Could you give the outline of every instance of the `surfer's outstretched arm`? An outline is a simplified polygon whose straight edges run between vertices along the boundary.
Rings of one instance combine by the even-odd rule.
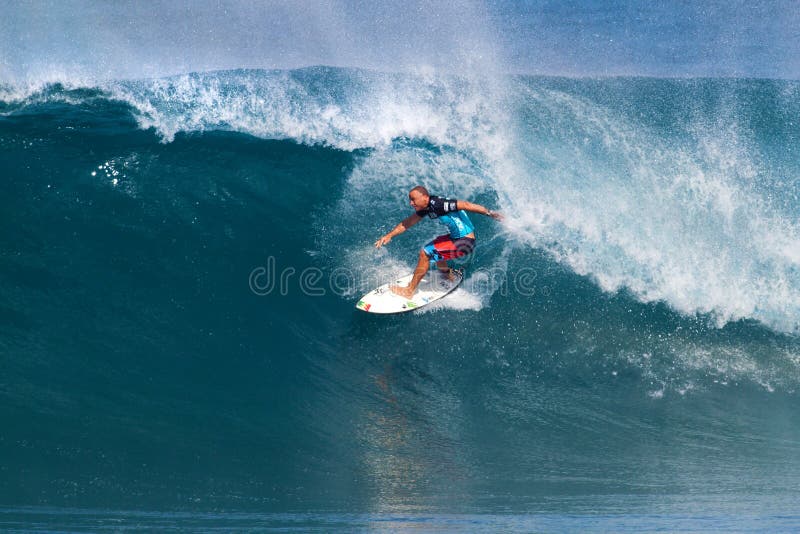
[[[423,218],[415,213],[405,219],[400,223],[391,231],[375,242],[375,247],[379,248],[383,245],[388,244],[392,238],[404,232],[409,228],[419,222]]]
[[[489,209],[481,205],[461,200],[457,200],[457,209],[481,214],[491,217],[496,220],[501,221],[504,217],[500,212],[496,212]]]

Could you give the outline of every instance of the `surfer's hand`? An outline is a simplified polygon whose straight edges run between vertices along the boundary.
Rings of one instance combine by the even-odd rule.
[[[495,220],[500,221],[504,220],[504,215],[499,212],[489,210],[487,214],[488,215]]]
[[[391,237],[385,236],[384,236],[375,242],[375,247],[378,248],[389,243],[391,241]]]

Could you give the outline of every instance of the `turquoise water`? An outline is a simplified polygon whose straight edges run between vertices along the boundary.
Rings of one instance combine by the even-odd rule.
[[[764,516],[737,511],[736,515],[696,514],[669,515],[653,514],[554,514],[550,513],[530,514],[492,514],[452,515],[395,513],[383,514],[311,513],[275,513],[211,512],[201,513],[179,512],[128,512],[86,509],[62,509],[37,508],[33,509],[5,509],[0,516],[0,525],[7,529],[46,530],[51,532],[54,521],[58,523],[60,529],[75,531],[125,531],[185,529],[208,531],[226,531],[237,530],[283,532],[327,532],[336,531],[359,532],[402,531],[465,532],[501,531],[506,532],[545,532],[570,530],[616,532],[670,531],[717,532],[721,531],[788,532],[796,531],[800,523],[797,517],[783,514]]]
[[[516,76],[494,81],[328,68],[289,71],[222,71],[151,80],[0,87],[0,382],[0,521],[5,528],[270,528],[292,530],[421,528],[462,530],[797,529],[793,510],[800,478],[797,388],[800,381],[800,274],[799,187],[800,86],[795,82],[752,80],[567,79]],[[437,193],[468,199],[505,212],[505,224],[475,217],[478,246],[462,288],[433,308],[395,317],[373,317],[354,310],[358,295],[413,267],[417,248],[442,229],[426,221],[378,251],[371,244],[408,214],[406,191],[421,182]]]

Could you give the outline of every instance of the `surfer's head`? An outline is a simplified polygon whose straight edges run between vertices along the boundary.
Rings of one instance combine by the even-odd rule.
[[[409,198],[411,207],[416,211],[422,210],[428,206],[429,198],[429,194],[426,188],[422,186],[415,186],[409,193]]]

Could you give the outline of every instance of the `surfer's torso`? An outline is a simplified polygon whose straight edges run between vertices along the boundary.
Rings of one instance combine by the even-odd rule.
[[[428,206],[421,210],[415,212],[420,217],[428,216],[429,218],[436,219],[447,227],[451,238],[456,239],[466,237],[474,232],[474,227],[470,219],[464,210],[457,210],[457,200],[434,196],[430,196]]]

